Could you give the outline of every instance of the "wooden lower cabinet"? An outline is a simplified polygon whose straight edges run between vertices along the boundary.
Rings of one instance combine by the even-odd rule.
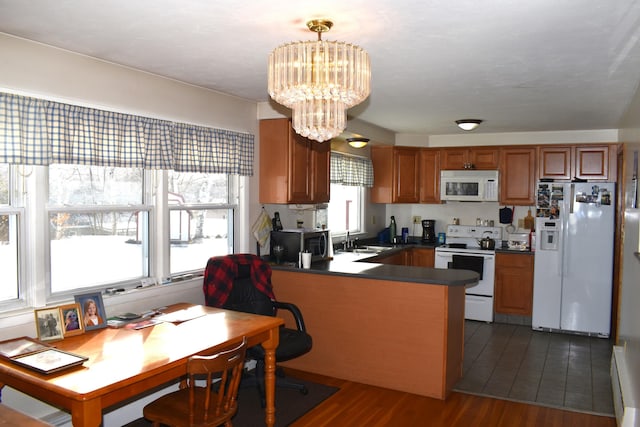
[[[384,264],[399,265],[409,265],[408,262],[409,252],[406,250],[402,250],[402,251],[389,254],[385,254],[384,252],[376,257],[372,262]]]
[[[435,249],[431,248],[415,248],[415,247],[410,250],[409,255],[410,259],[409,265],[423,267],[427,267],[434,268],[435,253]]]
[[[533,288],[534,264],[534,256],[530,252],[510,254],[497,252],[496,257],[495,274],[494,311],[498,314],[505,314],[531,316],[532,312]]]

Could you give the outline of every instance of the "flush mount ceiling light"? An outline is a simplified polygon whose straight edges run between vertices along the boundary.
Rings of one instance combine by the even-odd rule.
[[[354,148],[362,148],[366,146],[370,140],[369,138],[359,137],[355,137],[351,138],[347,138],[346,140],[349,145]]]
[[[269,55],[268,82],[268,94],[277,102],[292,109],[293,127],[297,133],[310,139],[322,142],[340,135],[346,126],[346,109],[363,102],[369,95],[371,74],[369,57],[366,51],[355,45],[343,42],[321,40],[321,34],[330,30],[333,25],[331,21],[320,19],[307,22],[307,27],[318,34],[318,41],[291,42],[278,47]]]
[[[456,120],[456,125],[457,123],[458,127],[465,131],[472,131],[476,129],[482,122],[482,120],[474,119],[462,119],[460,120]]]

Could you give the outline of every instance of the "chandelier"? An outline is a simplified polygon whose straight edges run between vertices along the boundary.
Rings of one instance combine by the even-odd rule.
[[[331,29],[333,22],[326,20],[312,20],[307,23],[307,27],[318,34],[318,40],[288,43],[276,48],[269,56],[268,81],[268,94],[277,102],[292,109],[292,119],[295,132],[310,139],[322,142],[340,135],[346,126],[346,109],[363,102],[369,95],[371,74],[369,55],[361,48],[352,44],[334,41],[322,41],[321,34]]]

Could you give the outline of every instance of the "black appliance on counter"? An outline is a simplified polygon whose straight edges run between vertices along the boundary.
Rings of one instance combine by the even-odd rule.
[[[437,237],[435,231],[435,220],[422,220],[422,225],[423,229],[422,236],[422,242],[429,243],[436,243]]]
[[[280,231],[271,231],[270,238],[270,252],[272,260],[288,262],[298,262],[298,257],[300,252],[310,252],[312,255],[312,262],[322,260],[328,259],[330,242],[329,235],[329,230],[313,229],[284,229]],[[275,246],[281,246],[279,255],[276,255]]]

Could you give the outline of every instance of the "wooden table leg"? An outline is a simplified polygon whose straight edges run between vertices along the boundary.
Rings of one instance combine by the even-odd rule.
[[[266,427],[273,427],[275,423],[275,371],[276,367],[275,350],[277,348],[279,341],[279,327],[278,327],[271,330],[271,337],[266,341],[262,343],[262,345],[265,351],[265,393],[266,397],[265,420]]]
[[[81,401],[76,401],[72,403],[71,413],[72,417],[72,423],[73,427],[99,427],[102,423],[102,408],[99,399],[93,399],[95,400]]]

